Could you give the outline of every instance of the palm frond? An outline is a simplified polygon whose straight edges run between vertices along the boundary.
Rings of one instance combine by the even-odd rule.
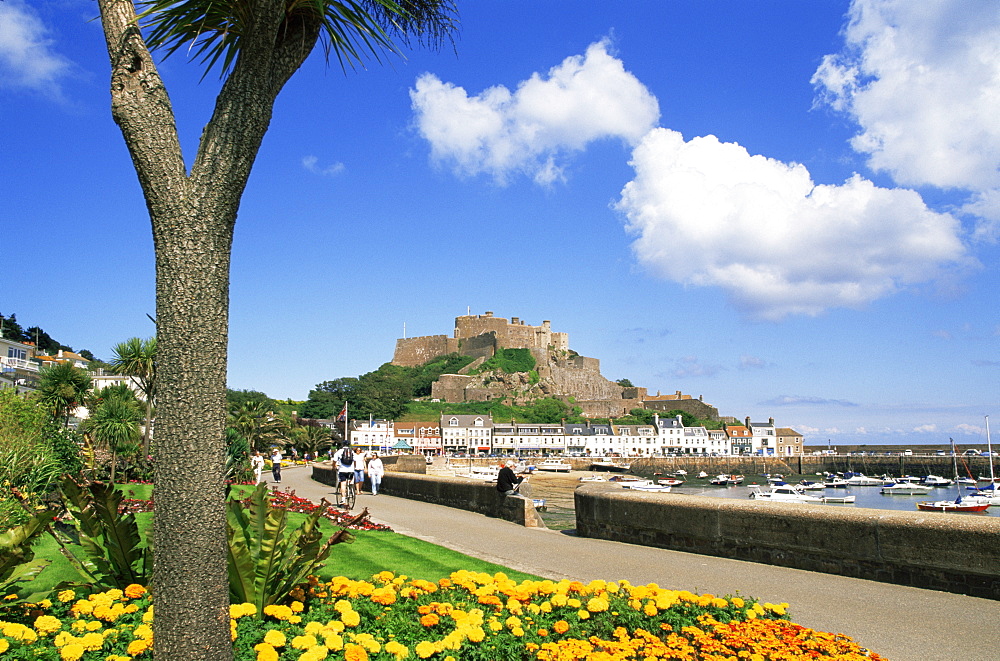
[[[332,53],[344,69],[361,65],[369,55],[377,60],[382,52],[399,54],[395,39],[407,44],[414,38],[424,45],[436,47],[450,38],[457,25],[457,13],[453,0],[284,0],[283,17],[273,36],[276,49],[291,39],[301,39],[304,34],[318,34],[328,62]],[[231,70],[254,24],[254,3],[243,0],[148,0],[141,3],[140,24],[144,30],[146,43],[152,49],[164,49],[165,57],[185,48],[189,56],[206,64],[206,72],[218,66],[223,77]]]

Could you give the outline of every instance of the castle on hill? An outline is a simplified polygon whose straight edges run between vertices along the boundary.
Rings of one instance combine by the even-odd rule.
[[[573,405],[581,407],[583,416],[594,418],[613,418],[627,415],[633,408],[649,408],[663,410],[682,410],[699,418],[717,420],[719,416],[717,409],[687,395],[648,395],[647,388],[622,386],[601,376],[599,359],[582,356],[570,349],[568,333],[552,331],[550,321],[546,320],[539,326],[528,325],[518,317],[502,318],[488,311],[483,315],[456,316],[453,336],[436,335],[397,339],[392,363],[401,366],[419,366],[434,358],[455,352],[475,359],[458,374],[444,374],[432,386],[432,397],[447,402],[489,401],[497,399],[508,399],[519,405],[541,397],[553,397],[572,401]],[[497,371],[475,375],[469,373],[502,349],[528,349],[535,358],[537,377],[526,373],[507,374]]]

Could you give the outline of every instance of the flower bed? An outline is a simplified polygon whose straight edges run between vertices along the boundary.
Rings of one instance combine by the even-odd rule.
[[[271,492],[271,507],[285,509],[291,512],[310,514],[317,510],[321,511],[323,517],[339,526],[357,530],[381,530],[392,531],[389,526],[373,523],[366,517],[360,521],[351,523],[357,515],[337,508],[323,501],[317,504],[309,500],[296,496],[294,490],[288,489],[282,491],[275,489]],[[154,507],[154,500],[150,499],[123,498],[119,507],[121,513],[153,512]]]
[[[346,659],[350,661],[420,659],[447,661],[494,661],[536,659],[540,661],[662,659],[721,661],[810,659],[881,660],[843,635],[813,631],[787,621],[787,604],[762,604],[751,598],[723,598],[661,589],[655,585],[634,586],[627,582],[513,581],[504,576],[459,571],[435,583],[382,572],[365,582],[338,577],[325,584],[317,581],[297,589],[290,604],[266,606],[260,615],[251,604],[234,604],[230,609],[230,626],[237,661]],[[0,659],[115,661],[152,658],[152,602],[146,590],[138,585],[82,597],[69,590],[60,592],[55,600],[0,609]]]

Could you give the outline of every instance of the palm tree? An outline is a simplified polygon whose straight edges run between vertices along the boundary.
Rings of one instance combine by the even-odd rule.
[[[150,453],[150,437],[152,425],[152,414],[156,383],[156,337],[144,340],[140,338],[134,337],[116,345],[113,349],[114,357],[110,364],[120,374],[132,377],[142,393],[145,401],[145,422],[143,434],[142,449],[142,457],[148,457]]]
[[[43,368],[40,372],[38,391],[41,401],[51,409],[54,419],[62,419],[64,426],[68,427],[70,418],[74,410],[84,402],[91,385],[91,378],[87,372],[69,362],[61,362],[54,365]]]
[[[224,488],[229,272],[233,232],[241,197],[270,121],[277,94],[319,43],[344,66],[356,66],[368,55],[397,51],[392,39],[437,45],[448,39],[455,25],[452,0],[151,0],[139,21],[133,0],[98,0],[111,68],[111,109],[127,146],[142,189],[152,225],[156,263],[157,375],[157,446],[154,476],[157,504],[154,527],[155,659],[227,661],[233,655],[228,626],[228,585],[225,548],[226,530]],[[145,27],[149,47],[198,54],[210,67],[220,65],[223,81],[212,116],[204,128],[190,168],[183,157],[170,100],[139,25]]]
[[[96,393],[96,404],[85,426],[95,443],[107,449],[111,455],[110,478],[113,483],[116,479],[116,472],[118,457],[128,458],[136,454],[140,448],[140,437],[139,427],[142,416],[138,401],[132,391],[126,386],[111,386]]]
[[[288,441],[288,434],[289,426],[285,421],[268,410],[265,402],[255,401],[247,401],[231,409],[228,425],[247,441],[250,451],[256,450],[261,451],[265,450],[272,445],[286,445]]]
[[[304,453],[311,453],[315,459],[319,453],[330,447],[333,443],[332,430],[318,424],[297,425],[292,428],[292,432],[294,440],[294,445]]]

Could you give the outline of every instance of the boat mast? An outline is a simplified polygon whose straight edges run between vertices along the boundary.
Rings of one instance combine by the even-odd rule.
[[[995,489],[995,481],[993,461],[993,455],[990,436],[989,421],[989,416],[985,415],[985,420],[988,450],[991,482],[992,488]]]

